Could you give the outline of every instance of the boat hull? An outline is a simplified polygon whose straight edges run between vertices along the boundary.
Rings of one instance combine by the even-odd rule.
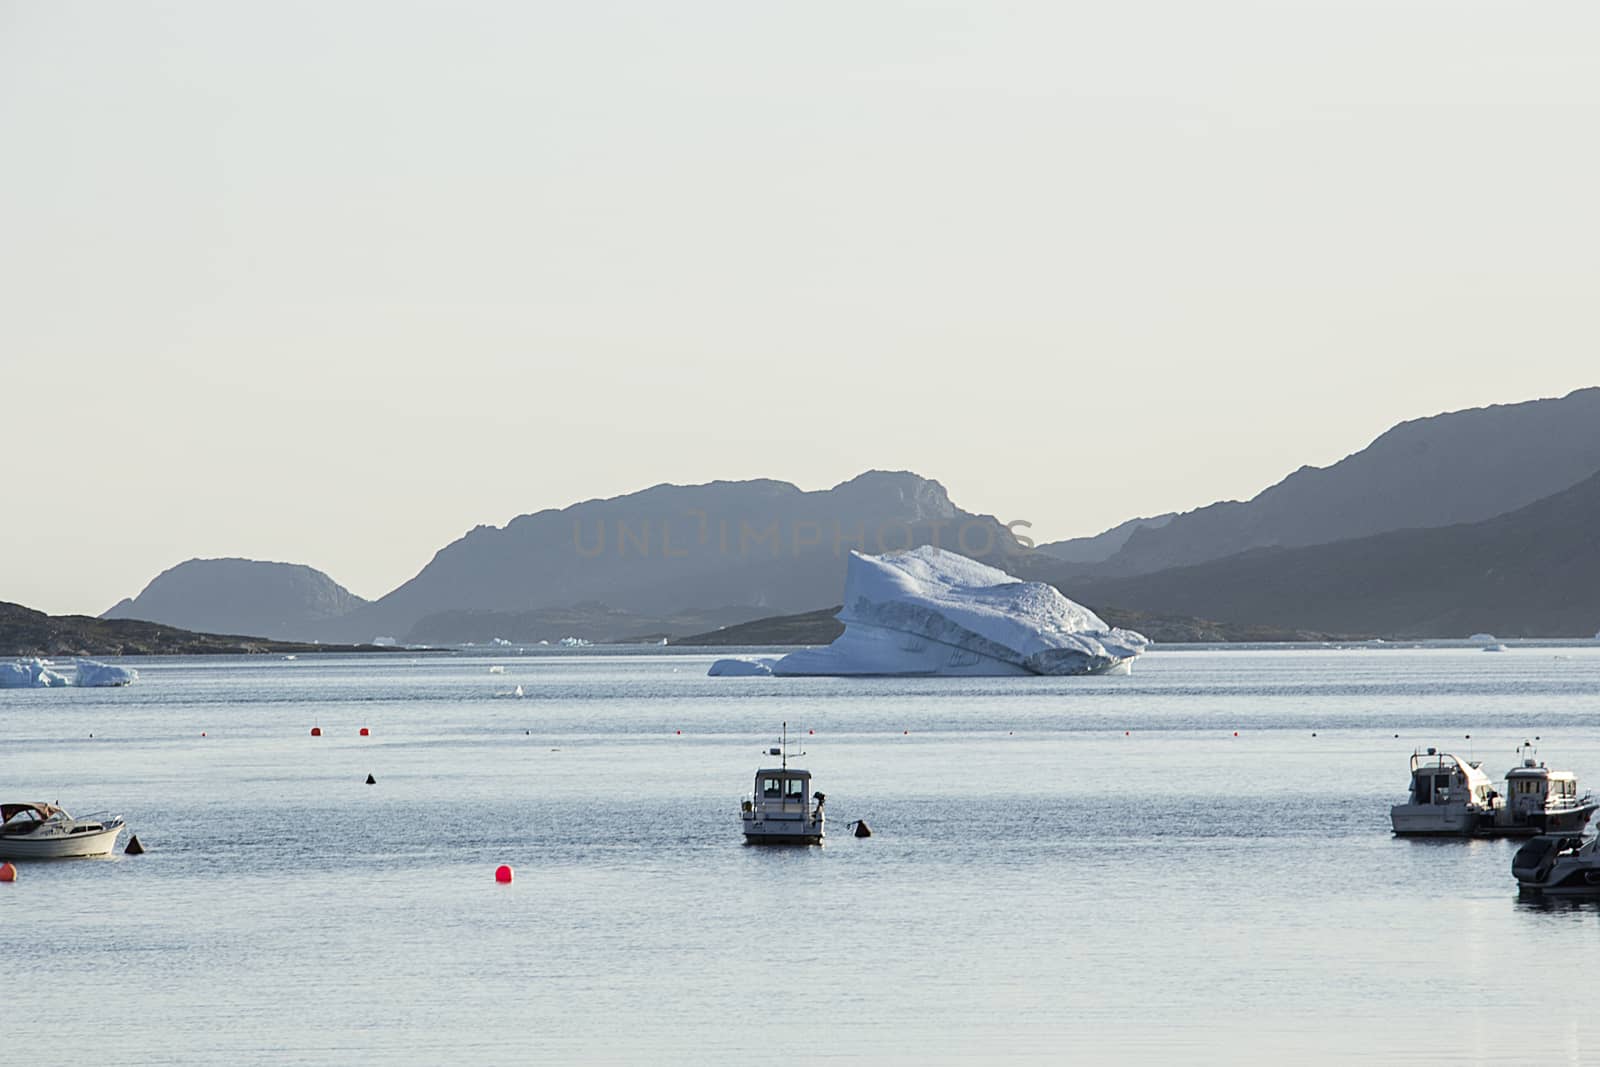
[[[1480,829],[1480,813],[1462,806],[1401,804],[1391,807],[1391,823],[1394,834],[1404,836],[1466,836]]]
[[[20,835],[0,835],[0,859],[10,860],[23,859],[59,859],[92,857],[110,854],[124,827],[119,823],[101,830],[73,834],[40,836],[36,834]]]
[[[747,844],[762,845],[817,845],[822,843],[825,835],[825,826],[822,820],[812,818],[800,819],[771,819],[751,818],[748,812],[742,820],[743,833]]]
[[[757,845],[809,846],[822,844],[825,835],[819,833],[814,834],[800,833],[774,833],[754,832],[747,830],[745,834],[746,844]]]

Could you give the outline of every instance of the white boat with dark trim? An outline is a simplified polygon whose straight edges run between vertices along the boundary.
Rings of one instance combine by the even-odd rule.
[[[780,757],[780,768],[761,768],[756,772],[753,795],[741,804],[741,823],[746,844],[799,845],[821,844],[825,835],[824,792],[811,793],[811,775],[809,771],[787,766],[787,725],[785,722],[780,746],[767,749],[767,755]]]
[[[1575,834],[1549,834],[1535,837],[1520,848],[1512,860],[1512,872],[1523,892],[1528,894],[1564,897],[1600,897],[1600,838],[1583,839]]]
[[[1506,772],[1506,797],[1502,809],[1497,812],[1496,829],[1500,833],[1555,834],[1582,833],[1600,803],[1592,794],[1579,795],[1577,778],[1573,772],[1550,770],[1537,756],[1533,745],[1526,741],[1518,748],[1519,764]]]
[[[1462,761],[1453,755],[1429,747],[1425,753],[1415,751],[1411,758],[1411,783],[1407,800],[1391,808],[1392,829],[1396,835],[1465,835],[1480,832],[1492,824],[1501,801],[1489,777],[1481,769],[1481,762]]]
[[[125,824],[121,816],[99,813],[76,819],[59,806],[38,802],[0,803],[0,859],[46,859],[100,856],[111,852]]]

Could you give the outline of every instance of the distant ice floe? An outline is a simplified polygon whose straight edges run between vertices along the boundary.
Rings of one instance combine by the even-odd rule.
[[[85,687],[111,687],[128,685],[139,677],[136,670],[83,659],[75,661],[75,671],[71,677],[54,669],[56,665],[47,660],[35,658],[16,662],[0,663],[0,688],[59,688],[72,686]]]
[[[773,667],[781,661],[779,657],[765,657],[761,658],[724,658],[716,660],[708,671],[708,676],[730,676],[734,677],[771,676],[774,672]]]
[[[378,647],[397,647],[399,643],[397,639],[391,636],[374,636],[370,642],[371,645]]]
[[[1496,643],[1484,647],[1482,651],[1486,652],[1501,653],[1510,651],[1509,646],[1503,643]]]
[[[714,662],[709,673],[718,676],[771,674],[783,676],[900,675],[1070,675],[1123,673],[1148,645],[1147,637],[1130,630],[1110,627],[1096,615],[1047,584],[1023,581],[947,550],[927,546],[875,557],[853,552],[847,566],[844,605],[838,616],[847,628],[830,646],[796,651],[779,659],[725,659]]]
[[[560,639],[558,644],[563,647],[589,647],[594,643],[586,639],[568,636]]]
[[[505,638],[496,637],[492,639],[491,644],[501,647],[510,647],[513,643]]]
[[[1476,633],[1469,636],[1466,640],[1476,643],[1497,643],[1498,639],[1495,635],[1488,633]]]

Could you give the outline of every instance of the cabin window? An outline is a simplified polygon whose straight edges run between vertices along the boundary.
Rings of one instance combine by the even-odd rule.
[[[804,796],[805,788],[805,781],[802,779],[790,779],[785,781],[784,785],[785,795],[785,799],[800,799]]]
[[[1435,785],[1435,798],[1434,802],[1438,804],[1449,804],[1451,788],[1450,790],[1451,780],[1449,777],[1441,776],[1436,778]]]
[[[779,798],[781,795],[781,780],[776,778],[766,778],[762,780],[761,791],[764,798]]]
[[[1416,802],[1420,804],[1431,803],[1432,779],[1426,776],[1415,779]]]

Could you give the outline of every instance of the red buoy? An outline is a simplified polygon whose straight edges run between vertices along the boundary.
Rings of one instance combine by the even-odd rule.
[[[9,862],[0,863],[0,882],[14,882],[17,877],[17,870],[14,865]]]
[[[310,735],[314,737],[320,737],[322,734],[320,727],[313,727],[310,731]]]
[[[370,733],[368,727],[361,727],[359,731],[359,736],[368,737]]]
[[[514,873],[512,868],[508,865],[503,864],[498,866],[495,872],[495,878],[497,883],[502,884],[509,884],[513,881]]]

